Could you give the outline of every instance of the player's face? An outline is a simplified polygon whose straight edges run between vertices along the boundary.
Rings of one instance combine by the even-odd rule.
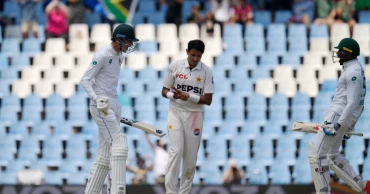
[[[126,52],[130,46],[131,47],[133,44],[133,42],[127,39],[123,39],[125,40],[121,40],[119,41],[123,43],[122,50],[124,52]]]
[[[187,50],[188,60],[188,62],[191,68],[194,68],[200,61],[203,53],[197,50],[193,49],[189,50],[191,51]]]

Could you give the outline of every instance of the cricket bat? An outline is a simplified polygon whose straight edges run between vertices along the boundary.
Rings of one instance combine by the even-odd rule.
[[[305,122],[294,122],[292,127],[292,131],[304,132],[309,133],[317,133],[319,129],[323,127],[323,125],[315,123]],[[348,135],[363,136],[363,134],[361,133],[351,132],[347,132]]]
[[[166,135],[166,134],[163,130],[159,129],[152,125],[138,121],[130,119],[123,117],[122,117],[120,121],[120,122],[133,127],[137,128],[154,135],[158,137],[162,137]]]

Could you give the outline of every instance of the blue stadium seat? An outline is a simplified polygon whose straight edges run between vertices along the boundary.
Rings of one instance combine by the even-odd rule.
[[[245,96],[249,96],[253,94],[254,93],[253,90],[253,83],[249,80],[246,80],[242,81],[238,81],[234,82],[234,94],[239,95]]]
[[[359,140],[355,141],[346,141],[345,151],[346,157],[355,168],[356,169],[357,165],[365,163],[364,162],[364,151],[366,151],[365,144],[366,143],[362,140]]]
[[[154,53],[156,53],[158,51],[157,42],[155,41],[140,41],[138,47],[138,51],[142,52],[148,55]]]
[[[303,24],[290,24],[288,27],[288,40],[291,41],[295,39],[307,39],[307,29],[305,25]]]
[[[63,180],[62,173],[61,173],[57,171],[49,171],[44,174],[44,176],[45,184],[54,185],[61,185],[63,184]]]
[[[15,1],[5,1],[4,4],[4,9],[3,14],[9,17],[10,18],[15,18],[15,20],[16,24],[20,24],[21,10],[19,4]]]
[[[313,115],[312,122],[321,123],[322,123],[325,115],[330,105],[330,104],[328,105],[322,105],[325,107],[315,106],[314,105],[313,111]]]
[[[65,120],[65,110],[58,107],[46,107],[45,110],[46,116],[45,120],[47,121],[58,122],[64,122]]]
[[[228,69],[233,69],[235,66],[234,55],[231,53],[225,53],[220,55],[219,55],[216,57],[215,64],[217,67],[217,68]]]
[[[30,66],[30,60],[29,56],[24,54],[19,54],[21,55],[13,55],[12,58],[11,67],[20,71],[24,68],[28,66]]]
[[[277,138],[283,134],[283,130],[282,129],[283,122],[279,120],[272,120],[270,117],[270,119],[266,124],[264,127],[264,129],[263,133],[267,135],[272,138],[276,139]],[[285,121],[284,124],[286,123]]]
[[[10,135],[18,139],[29,138],[28,136],[29,134],[28,127],[30,127],[28,122],[15,122],[17,123],[13,123],[10,127]]]
[[[321,107],[326,107],[330,106],[333,96],[333,93],[327,92],[329,93],[324,93],[320,92],[316,97],[314,103],[314,108]]]
[[[90,11],[86,11],[85,14],[85,22],[89,27],[90,28],[95,24],[97,24],[102,23],[102,19],[100,14],[96,12]]]
[[[65,109],[64,100],[62,96],[58,94],[55,93],[51,95],[46,99],[46,108],[51,107],[53,107],[63,110]]]
[[[271,12],[269,11],[256,11],[254,14],[254,22],[257,23],[261,24],[265,26],[269,25],[271,22]]]
[[[9,67],[8,56],[6,54],[0,53],[0,71],[3,69],[5,69]]]
[[[260,133],[260,128],[261,126],[259,122],[253,121],[249,121],[245,122],[242,128],[241,135],[242,136],[246,138],[255,139],[255,137],[259,135]]]
[[[358,15],[359,19],[359,23],[370,23],[370,11],[359,11]]]
[[[186,23],[187,16],[188,17],[189,17],[191,13],[192,7],[195,5],[199,5],[199,2],[194,0],[186,0],[188,1],[184,1],[182,5],[182,23]],[[189,14],[186,14],[187,13]]]
[[[130,81],[124,84],[124,89],[125,87],[124,91],[130,96],[133,97],[141,95],[144,93],[144,85],[142,81],[137,80],[135,81]]]
[[[263,67],[271,69],[275,68],[279,63],[277,54],[271,53],[267,53],[269,54],[266,54],[262,56],[261,55],[261,59],[260,66]]]
[[[326,25],[311,25],[310,28],[310,39],[315,38],[329,38],[329,33],[328,26]]]
[[[138,78],[140,81],[147,82],[155,81],[159,80],[158,78],[158,74],[157,70],[156,70],[151,67],[147,67],[143,68],[143,69],[139,71]],[[160,81],[162,81],[161,79]],[[161,83],[160,85],[162,85]]]
[[[231,139],[233,140],[229,142],[232,144],[230,146],[231,158],[235,159],[239,162],[240,162],[244,163],[249,162],[250,156],[250,150],[249,139],[248,139],[241,135],[237,135]]]
[[[20,111],[21,109],[20,99],[16,96],[12,94],[5,96],[2,98],[2,108],[10,108],[14,110],[15,111]]]
[[[305,38],[294,38],[289,41],[289,49],[288,49],[290,53],[287,54],[293,53],[296,53],[302,55],[306,54],[308,50],[307,45],[307,39]]]
[[[54,134],[60,138],[65,139],[63,140],[69,139],[69,137],[73,135],[73,132],[72,127],[70,122],[60,121],[52,121],[55,123],[54,130],[55,131]]]
[[[297,162],[294,167],[293,176],[294,176],[294,180],[295,184],[308,184],[312,182],[312,179],[311,170],[308,162],[306,163]]]
[[[273,164],[271,165],[270,170],[271,183],[274,185],[289,185],[291,182],[291,177],[289,169],[289,165],[282,160],[274,160]]]
[[[165,23],[165,20],[166,12],[165,12],[159,11],[161,12],[157,12],[153,15],[147,15],[148,21],[148,23],[151,23],[155,25],[155,26],[159,26],[157,25]]]
[[[265,67],[259,66],[259,67],[253,70],[252,73],[251,80],[254,84],[258,79],[265,78],[270,78],[270,72],[272,67]]]
[[[93,138],[93,137],[97,137],[98,133],[98,127],[94,121],[87,121],[89,122],[85,122],[85,123],[82,127],[82,134],[86,137],[91,137],[90,140],[94,139]]]
[[[249,96],[247,100],[247,107],[248,111],[261,110],[265,111],[267,107],[266,102],[266,100],[264,96],[260,94],[254,94],[250,96]]]
[[[24,100],[24,108],[27,107],[40,111],[42,111],[43,107],[42,100],[40,96],[36,94],[31,94],[27,96]]]
[[[0,109],[0,121],[8,124],[14,123],[18,121],[17,111],[12,108],[6,107],[4,107]]]
[[[150,123],[154,123],[154,122],[156,119],[155,114],[155,110],[153,109],[149,109],[147,110],[143,110],[137,111],[136,120],[139,120],[143,122]]]
[[[67,183],[70,185],[84,185],[88,182],[87,181],[89,174],[84,172],[75,172],[77,173],[69,174],[69,175],[67,179]]]
[[[68,99],[68,108],[67,106],[68,111],[73,111],[75,109],[82,109],[88,111],[87,100],[88,99],[86,95],[87,94],[77,93],[73,95]]]
[[[119,81],[122,82],[130,81],[135,79],[135,71],[134,71],[130,68],[125,67],[120,69],[120,74]]]
[[[86,142],[85,137],[81,134],[73,134],[75,135],[71,135],[69,139],[68,139],[66,151],[67,155],[67,158],[70,160],[74,160],[74,161],[83,163],[83,162],[86,158],[87,149],[86,146]]]
[[[1,80],[3,80],[9,83],[10,83],[18,79],[19,79],[19,71],[15,68],[9,68],[1,70]]]
[[[19,54],[20,52],[19,40],[14,38],[5,38],[2,43],[2,45],[6,45],[8,46],[3,46],[1,50],[2,53],[7,55],[9,56]]]
[[[370,159],[369,154],[365,160],[363,167],[363,169],[362,176],[360,176],[364,179],[362,180],[369,180],[370,178]]]
[[[246,176],[247,176],[249,180],[248,183],[251,184],[268,184],[268,175],[264,164],[263,161],[258,160],[256,159],[251,160],[251,161],[247,167],[247,172]]]
[[[234,39],[238,38],[242,38],[243,37],[242,34],[242,26],[239,24],[226,24],[228,25],[224,25],[223,38],[226,39],[234,38]]]
[[[274,54],[281,55],[285,54],[287,50],[286,45],[286,41],[282,39],[276,39],[273,41],[269,41],[268,46],[267,52],[268,51],[270,53]]]
[[[277,159],[282,160],[283,160],[288,164],[294,164],[295,160],[296,145],[295,138],[290,135],[285,134],[278,137],[277,142],[277,149],[276,147],[277,155]]]
[[[292,112],[291,116],[292,114],[291,120],[294,121],[302,121],[309,122],[310,120],[310,114],[309,109],[304,108],[300,107],[294,107],[292,108]]]
[[[272,163],[273,157],[273,145],[271,136],[266,133],[262,134],[261,134],[255,138],[253,149],[254,157],[252,158],[258,160],[262,163],[266,165],[270,165]],[[264,141],[257,141],[259,140],[263,139],[262,140]]]
[[[310,99],[310,98],[307,94],[303,93],[295,93],[297,94],[293,97],[292,102],[292,108],[296,108],[301,107],[306,109],[309,110],[311,106]]]
[[[41,52],[41,45],[38,39],[32,38],[28,38],[23,41],[23,46],[22,53],[29,55],[33,55],[37,54]]]
[[[0,44],[2,42],[3,32],[2,27],[0,27]]]
[[[139,96],[135,97],[135,105],[134,107],[136,111],[147,110],[154,110],[155,108],[155,101],[153,97],[152,96],[142,95],[143,96]]]
[[[233,38],[227,37],[229,38],[224,38],[225,48],[224,53],[230,54],[237,55],[244,53],[244,39],[241,37],[231,37]]]
[[[257,55],[261,55],[265,53],[265,41],[263,37],[259,37],[261,38],[247,38],[246,41],[246,49],[247,53],[249,53]]]
[[[286,37],[285,26],[284,24],[271,24],[267,26],[267,41],[272,42],[276,41],[277,39],[281,40],[285,42],[286,41]]]
[[[6,161],[14,158],[14,155],[12,154],[16,153],[17,150],[16,145],[16,141],[12,136],[8,136],[2,135],[0,137],[0,150],[2,154],[0,156],[0,162],[5,160]]]
[[[206,150],[208,154],[208,158],[215,161],[225,161],[227,158],[227,145],[225,137],[222,135],[216,135],[211,138],[207,140],[207,145]],[[214,150],[217,150],[217,152],[212,151]]]
[[[20,148],[18,153],[18,157],[17,159],[25,161],[33,162],[37,160],[37,154],[41,153],[40,152],[40,148],[39,139],[35,136],[30,136],[26,138],[24,138],[22,139]]]
[[[241,82],[245,82],[250,81],[248,75],[249,77],[248,73],[250,69],[251,68],[247,66],[237,65],[236,67],[230,70],[229,75],[229,80],[230,80],[235,83]]]
[[[247,112],[247,121],[249,122],[251,121],[260,123],[258,124],[260,125],[265,125],[267,121],[266,115],[266,111],[265,110],[257,109],[252,111],[248,109]]]
[[[293,14],[289,11],[283,10],[279,10],[275,12],[275,23],[283,23],[283,24],[287,23],[289,19],[292,15]]]
[[[156,14],[155,13],[155,1],[139,1],[138,10],[138,12],[144,13],[148,13],[152,15]]]
[[[2,97],[9,95],[10,93],[10,87],[11,83],[8,81],[4,80],[0,80],[0,98],[4,98]]]
[[[40,137],[40,139],[45,139],[45,138],[49,133],[50,135],[50,129],[52,125],[53,124],[51,124],[47,122],[42,121],[42,123],[40,120],[40,122],[33,125],[32,130],[32,135],[35,135]]]
[[[254,54],[246,53],[248,54],[243,54],[238,56],[238,63],[237,68],[243,67],[247,67],[247,69],[252,69],[256,68],[257,64],[257,56]]]
[[[277,93],[279,94],[274,94],[270,99],[270,110],[278,110],[287,111],[289,108],[288,97],[286,95]]]
[[[118,101],[121,105],[123,107],[131,107],[132,105],[131,97],[126,94],[128,93],[124,92],[120,92],[119,94],[118,92]]]
[[[294,69],[295,69],[301,65],[301,63],[300,59],[301,55],[295,52],[289,52],[282,56],[282,64],[289,64]]]
[[[231,110],[240,108],[244,110],[245,105],[244,104],[244,96],[240,95],[228,95],[227,97],[226,95],[225,104],[225,108]]]
[[[325,80],[322,84],[321,88],[320,93],[324,93],[333,94],[335,92],[337,84],[337,81],[335,80]]]
[[[162,83],[163,81],[159,79],[153,79],[149,81],[147,81],[146,86],[146,94],[155,97],[153,96],[157,96],[161,94],[161,91],[163,87]],[[156,72],[157,74],[157,71]]]
[[[221,162],[210,159],[205,159],[202,163],[200,170],[201,174],[200,177],[203,178],[205,184],[221,184],[222,182],[222,173],[219,169],[219,166],[223,166],[225,162]]]
[[[214,87],[215,93],[219,93],[221,95],[227,95],[231,93],[232,92],[231,87],[231,82],[228,80],[224,80],[221,82],[220,80],[219,83],[215,84]]]
[[[69,111],[68,120],[68,121],[73,123],[73,125],[77,126],[81,126],[86,122],[88,121],[88,112],[85,107],[80,109],[74,109],[71,111]]]
[[[36,8],[36,19],[39,26],[42,25],[44,25],[45,26],[47,22],[47,17],[45,13],[44,8],[42,4],[43,3],[37,3]]]
[[[142,13],[135,13],[134,17],[133,15],[132,25],[135,26],[138,24],[144,23],[144,14]]]
[[[28,122],[28,123],[32,124],[32,125],[41,121],[41,110],[38,110],[31,107],[24,107],[22,110],[22,121]]]
[[[252,25],[248,25],[246,26],[245,35],[245,39],[250,39],[248,38],[255,39],[259,39],[264,38],[264,29],[263,25],[259,24],[254,24]]]
[[[232,123],[236,124],[241,125],[244,123],[245,119],[245,111],[243,107],[241,106],[238,108],[233,108],[225,107],[226,111],[225,123],[226,122]]]

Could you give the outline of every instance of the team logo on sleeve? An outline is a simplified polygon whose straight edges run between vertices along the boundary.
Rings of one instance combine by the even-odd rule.
[[[198,128],[194,129],[194,134],[195,136],[199,136],[200,132],[200,130],[201,129]]]
[[[352,81],[355,81],[357,79],[355,75],[353,78],[352,76]]]
[[[112,59],[110,59],[109,62],[110,65],[112,63]]]
[[[196,79],[196,82],[199,84],[201,81],[202,79],[199,75]]]
[[[97,61],[93,61],[92,64],[94,66],[98,64],[98,62]]]

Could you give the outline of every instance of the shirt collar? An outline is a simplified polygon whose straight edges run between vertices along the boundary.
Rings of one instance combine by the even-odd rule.
[[[349,67],[354,65],[357,64],[357,59],[353,59],[349,61],[348,61],[343,64],[343,69],[344,71]]]
[[[192,69],[202,70],[201,69],[201,65],[202,67],[201,61]],[[185,67],[190,69],[190,66],[187,59],[186,60]]]

